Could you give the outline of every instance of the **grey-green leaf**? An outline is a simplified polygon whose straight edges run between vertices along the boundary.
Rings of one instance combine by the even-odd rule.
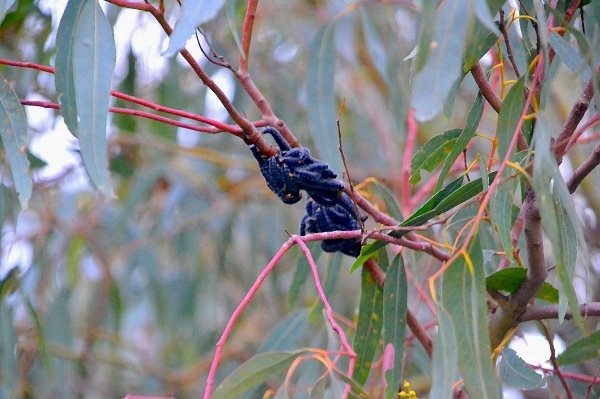
[[[523,92],[524,86],[524,77],[521,77],[513,86],[503,101],[499,115],[497,128],[498,146],[498,157],[502,162],[508,152],[509,146],[513,138],[519,120],[523,111],[525,101]]]
[[[85,0],[75,23],[74,34],[75,40],[73,44],[73,72],[77,109],[79,118],[78,135],[84,166],[93,184],[103,193],[108,196],[113,196],[107,168],[106,141],[106,131],[112,74],[115,66],[115,45],[112,30],[99,4],[93,0]]]
[[[566,350],[557,357],[558,364],[562,366],[573,364],[579,364],[585,360],[598,357],[600,353],[600,331],[597,331],[589,336],[575,342],[566,348]]]
[[[169,44],[163,55],[169,56],[173,55],[185,47],[186,42],[191,38],[195,31],[196,27],[214,18],[223,6],[226,0],[184,0],[182,6],[182,16],[175,26],[169,40]]]
[[[334,88],[335,57],[334,36],[331,24],[321,30],[314,40],[310,50],[310,59],[307,72],[307,89],[309,122],[313,139],[318,145],[318,155],[332,167],[338,174],[344,169],[338,149],[338,138],[336,121],[337,113]]]
[[[502,360],[500,364],[500,374],[503,380],[508,384],[519,389],[531,390],[540,388],[544,386],[546,382],[544,377],[536,372],[525,362],[521,359],[513,349],[507,348],[502,348]]]
[[[452,322],[446,311],[439,304],[436,307],[438,322],[438,334],[435,341],[432,365],[432,382],[433,380],[430,398],[448,399],[452,398],[453,388],[457,375],[457,367],[458,357],[456,336]]]
[[[431,119],[441,112],[446,98],[455,81],[460,78],[461,74],[463,47],[465,41],[469,15],[468,0],[446,0],[439,12],[436,24],[435,47],[431,49],[426,64],[414,77],[413,89],[411,103],[415,111],[415,117],[420,121],[426,121]]]
[[[386,365],[386,361],[384,359],[384,366],[385,380],[387,384],[385,394],[386,399],[392,399],[397,398],[397,393],[402,371],[403,358],[405,346],[407,302],[407,279],[403,261],[401,254],[398,254],[394,259],[386,274],[386,284],[384,285],[383,300],[383,333],[384,357],[391,363]]]
[[[556,32],[551,32],[549,36],[549,43],[555,51],[557,55],[560,59],[573,73],[578,74],[583,81],[587,82],[592,76],[590,68],[585,61],[574,48],[572,48],[567,40]]]
[[[498,398],[499,387],[494,368],[491,361],[491,355],[487,316],[486,296],[482,249],[478,238],[474,237],[467,250],[471,263],[467,263],[464,256],[459,257],[456,261],[449,266],[444,275],[442,286],[442,298],[444,307],[447,311],[453,323],[457,339],[457,348],[459,355],[458,365],[468,393],[471,398]]]
[[[418,183],[421,179],[420,170],[423,169],[430,172],[447,159],[463,129],[452,129],[432,138],[418,151],[414,155],[411,161],[411,171],[409,183],[413,184]]]
[[[6,79],[0,74],[0,136],[6,152],[11,169],[13,180],[19,199],[22,209],[26,210],[32,191],[32,181],[30,173],[30,165],[26,153],[26,149],[28,142],[28,132],[26,116],[17,96]]]
[[[78,124],[73,65],[73,45],[77,40],[74,31],[84,0],[70,0],[67,4],[59,25],[56,38],[56,44],[57,48],[55,64],[56,68],[55,73],[55,83],[58,100],[61,106],[61,113],[70,132],[76,137],[78,136]]]
[[[212,399],[227,399],[240,397],[246,391],[261,384],[269,377],[273,374],[282,372],[288,369],[291,364],[298,357],[308,352],[304,350],[289,352],[270,352],[257,355],[242,364],[225,379],[213,393]]]

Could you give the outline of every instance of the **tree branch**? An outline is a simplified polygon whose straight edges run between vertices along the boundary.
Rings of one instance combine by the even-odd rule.
[[[517,317],[517,322],[523,322],[535,320],[558,319],[559,315],[559,309],[558,305],[547,305],[549,306],[531,307],[527,308],[524,313]],[[594,302],[590,303],[579,305],[579,310],[582,317],[593,316],[600,316],[600,302]],[[573,316],[570,310],[568,309],[564,319],[570,320]]]
[[[600,163],[600,142],[594,148],[593,152],[587,160],[575,170],[571,179],[567,182],[567,186],[570,192],[570,193],[574,193],[577,188],[581,183]]]
[[[502,100],[497,95],[489,84],[487,80],[479,62],[478,62],[470,69],[471,73],[481,92],[488,102],[497,113],[499,113],[502,106]]]

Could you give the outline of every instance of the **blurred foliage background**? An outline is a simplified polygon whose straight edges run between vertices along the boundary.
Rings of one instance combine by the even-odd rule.
[[[34,193],[27,210],[21,213],[4,157],[0,190],[0,224],[2,228],[0,302],[0,397],[100,398],[150,394],[196,397],[202,393],[216,342],[231,314],[261,271],[292,232],[297,232],[303,205],[284,206],[267,188],[244,141],[228,134],[202,134],[131,115],[110,114],[108,151],[115,198],[103,198],[90,185],[81,164],[76,140],[70,136],[57,110],[26,107],[30,128],[30,158],[34,172]],[[341,177],[341,161],[325,146],[327,132],[311,129],[310,116],[319,82],[310,67],[319,56],[335,68],[334,92],[339,105],[346,100],[340,119],[345,154],[354,183],[370,181],[362,190],[384,211],[394,212],[379,193],[385,189],[399,199],[404,189],[400,176],[409,104],[411,64],[408,59],[421,29],[421,4],[405,2],[349,2],[338,0],[264,0],[257,9],[249,70],[258,88],[304,146],[330,163]],[[113,89],[167,106],[225,121],[228,116],[181,58],[160,56],[168,42],[165,34],[148,14],[100,2],[116,32],[117,66],[113,81]],[[309,279],[302,290],[290,298],[289,288],[294,275],[307,267],[295,247],[282,260],[241,317],[224,351],[218,381],[255,353],[272,349],[282,350],[308,346],[336,350],[335,340],[324,324],[314,288]],[[0,26],[0,58],[54,65],[56,30],[65,1],[21,0],[14,3]],[[360,273],[348,274],[353,259],[337,254],[319,254],[318,262],[332,307],[351,326],[359,302]],[[574,197],[589,234],[591,273],[575,275],[580,300],[600,300],[597,281],[599,237],[596,221],[600,211],[599,170],[594,171]],[[214,51],[236,66],[240,53],[236,44],[247,2],[229,0],[214,20],[201,27]],[[418,125],[418,145],[447,130],[462,127],[479,89],[468,74],[457,92],[453,110]],[[557,61],[546,108],[553,126],[562,126],[585,81]],[[33,69],[0,66],[19,98],[57,103],[53,75]],[[255,121],[262,116],[228,71],[205,60],[193,38],[188,46],[207,73],[223,87],[236,108]],[[431,364],[419,342],[412,340],[406,357],[405,378],[418,393],[430,387]],[[429,257],[409,252],[404,259],[413,276],[410,287],[421,286],[438,264]],[[594,142],[574,146],[563,171],[566,175],[590,155]],[[426,327],[436,320],[411,288],[408,305]],[[477,132],[483,136],[494,137],[498,115],[487,109]],[[598,2],[591,2],[586,21],[589,36],[598,34]],[[469,150],[468,161],[491,150],[489,141],[481,138]],[[325,369],[318,362],[306,361],[298,375],[322,375]],[[578,338],[571,325],[552,326],[566,343]],[[330,380],[311,393],[299,392],[295,397],[327,397]],[[173,24],[180,8],[175,1],[166,1],[166,16]],[[243,397],[261,398],[268,386],[277,387],[283,379],[276,379]],[[319,53],[323,31],[332,35],[330,51]],[[117,99],[113,106],[143,109]],[[526,66],[525,55],[515,52],[518,61]],[[489,69],[493,59],[487,55],[482,61]],[[437,240],[439,232],[434,229],[429,236]],[[452,230],[460,230],[458,215]],[[465,208],[466,219],[474,211]],[[430,176],[424,173],[422,186]]]

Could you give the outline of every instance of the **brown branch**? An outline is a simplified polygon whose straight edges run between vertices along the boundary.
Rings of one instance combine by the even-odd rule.
[[[550,350],[550,360],[553,366],[555,373],[558,377],[566,393],[568,399],[573,399],[573,395],[565,379],[560,370],[560,368],[556,359],[556,353],[555,348],[553,342],[553,338],[546,324],[542,321],[538,322],[541,326],[544,334],[548,342]]]
[[[534,320],[559,319],[559,309],[558,305],[547,305],[549,306],[531,307],[527,308],[524,313],[520,315],[517,319],[518,322],[524,322]],[[579,310],[582,317],[593,316],[600,316],[600,302],[594,302],[590,303],[579,305]],[[570,320],[573,316],[570,310],[566,311],[565,319]]]
[[[570,193],[574,193],[577,188],[581,183],[600,163],[600,142],[594,148],[593,152],[587,160],[575,170],[571,179],[567,182],[567,186],[570,192]]]
[[[470,69],[471,73],[481,92],[484,97],[496,112],[499,113],[502,105],[502,100],[497,95],[492,88],[487,80],[479,62],[478,62]]]
[[[417,338],[424,348],[426,352],[430,359],[433,357],[433,344],[431,339],[428,335],[426,331],[412,312],[413,311],[407,310],[407,324],[409,328]]]
[[[569,142],[576,129],[589,107],[591,99],[593,98],[594,92],[594,76],[591,76],[578,100],[573,107],[561,132],[555,142],[553,148],[554,153],[558,164],[562,163],[562,160]],[[600,71],[600,63],[597,68],[597,71]]]
[[[512,51],[508,34],[505,23],[504,16],[504,11],[502,8],[500,11],[500,15],[499,19],[500,29],[504,38],[505,45],[507,50],[508,57],[510,61],[514,71],[517,78],[520,78],[520,73],[516,64]]]

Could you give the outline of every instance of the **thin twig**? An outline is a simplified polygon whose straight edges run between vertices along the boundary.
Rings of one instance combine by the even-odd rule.
[[[500,29],[504,38],[505,45],[507,50],[508,57],[510,61],[514,71],[517,78],[520,78],[520,73],[516,64],[512,51],[508,34],[505,23],[504,16],[504,10],[500,8],[500,15],[499,19]]]
[[[352,193],[351,198],[353,203],[356,219],[359,224],[361,232],[365,233],[364,232],[364,226],[356,201],[354,198],[354,192],[355,192],[351,177],[343,150],[342,142],[342,138],[340,124],[340,115],[343,110],[345,106],[345,98],[341,104],[336,120],[338,135],[339,146],[338,147],[342,160],[344,168],[350,189]]]
[[[538,322],[541,326],[544,334],[548,342],[550,350],[550,360],[554,368],[555,373],[558,377],[567,395],[567,399],[573,399],[572,393],[560,369],[556,359],[556,353],[555,348],[553,342],[553,338],[546,324],[542,321]]]
[[[576,169],[572,176],[567,183],[567,186],[570,192],[570,193],[574,193],[577,188],[581,183],[594,169],[600,165],[600,142],[593,149],[592,153],[586,161]]]
[[[559,319],[559,305],[549,305],[547,306],[535,306],[527,308],[524,313],[520,315],[517,319],[518,322],[522,322],[536,320]],[[590,303],[579,305],[579,310],[582,317],[591,316],[600,316],[600,302],[594,302]],[[573,316],[570,310],[566,310],[565,319],[570,320]]]

